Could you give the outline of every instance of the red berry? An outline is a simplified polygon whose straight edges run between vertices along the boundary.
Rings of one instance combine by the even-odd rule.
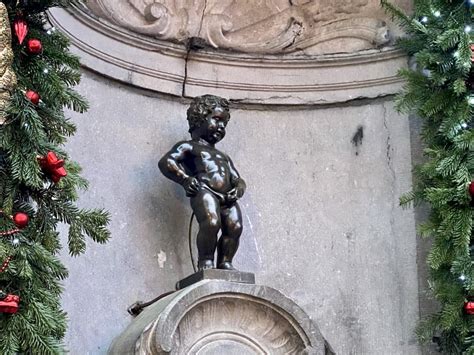
[[[466,302],[464,306],[464,309],[466,313],[470,315],[474,315],[474,302]]]
[[[26,90],[25,96],[35,105],[37,105],[38,104],[40,100],[40,96],[39,94],[32,90],[28,90],[27,92]]]
[[[17,228],[21,229],[25,228],[28,224],[29,223],[29,219],[28,215],[22,212],[18,212],[14,214],[13,219],[14,222],[17,227]]]
[[[38,39],[29,39],[27,43],[27,48],[29,53],[32,54],[38,54],[42,52],[42,44],[40,40]]]

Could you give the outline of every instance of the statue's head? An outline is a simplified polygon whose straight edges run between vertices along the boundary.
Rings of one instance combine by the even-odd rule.
[[[193,137],[196,136],[203,139],[212,144],[214,144],[223,139],[225,135],[225,128],[230,118],[229,108],[229,104],[228,100],[217,96],[209,95],[202,95],[194,98],[187,111],[187,117],[189,125],[189,131]]]

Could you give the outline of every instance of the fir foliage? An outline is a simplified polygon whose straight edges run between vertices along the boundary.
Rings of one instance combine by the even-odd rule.
[[[439,303],[439,312],[423,320],[418,329],[419,339],[426,342],[436,340],[442,352],[448,354],[474,354],[474,317],[463,312],[465,302],[474,299],[474,270],[473,203],[468,191],[469,184],[474,178],[474,117],[474,74],[471,70],[471,32],[469,27],[474,10],[468,0],[414,0],[414,14],[409,16],[386,0],[382,0],[382,5],[405,30],[408,35],[399,41],[399,46],[415,59],[416,68],[400,70],[400,76],[407,80],[404,89],[397,98],[397,107],[400,112],[417,114],[423,121],[422,134],[425,150],[426,161],[415,169],[416,182],[413,191],[400,198],[403,205],[412,203],[428,203],[431,211],[428,221],[419,227],[420,236],[432,238],[433,242],[427,261],[430,268],[429,284],[434,297]]]
[[[59,223],[69,224],[68,247],[70,255],[79,255],[85,251],[87,236],[97,243],[105,243],[110,236],[106,226],[109,219],[108,213],[102,210],[85,210],[77,207],[78,190],[87,188],[87,181],[80,176],[81,169],[77,163],[70,161],[62,146],[68,137],[75,133],[75,125],[64,115],[64,108],[82,112],[87,110],[87,103],[73,88],[80,80],[79,59],[68,51],[69,41],[58,31],[48,31],[47,17],[44,11],[53,6],[69,6],[71,1],[62,0],[58,1],[39,0],[19,1],[2,1],[7,5],[11,25],[21,12],[29,27],[28,38],[38,38],[43,44],[43,53],[38,55],[31,55],[26,52],[24,44],[20,45],[13,34],[14,66],[18,84],[8,109],[9,116],[5,124],[0,127],[0,208],[5,213],[0,218],[0,232],[15,228],[11,220],[5,217],[19,211],[27,213],[30,218],[29,226],[13,236],[21,241],[16,247],[11,244],[12,237],[0,237],[0,265],[9,255],[13,256],[9,266],[0,276],[0,289],[7,293],[19,295],[21,299],[18,314],[0,314],[0,354],[56,354],[64,352],[62,341],[66,328],[66,316],[60,306],[61,282],[68,274],[67,270],[57,257],[61,247],[57,230]],[[55,185],[42,171],[37,156],[44,156],[52,150],[61,158],[66,160],[67,176]],[[40,94],[42,102],[38,105],[31,103],[24,95],[29,88]]]

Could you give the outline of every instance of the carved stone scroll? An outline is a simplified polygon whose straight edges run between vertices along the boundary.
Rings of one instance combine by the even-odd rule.
[[[213,47],[249,53],[286,53],[304,50],[308,53],[317,54],[340,52],[348,52],[382,46],[389,41],[388,28],[383,19],[374,16],[373,2],[368,0],[308,0],[304,1],[260,0],[254,1],[242,0],[128,0],[119,2],[110,0],[89,0],[89,8],[99,15],[135,32],[162,39],[184,44],[190,37],[200,37]],[[328,43],[345,40],[343,45],[329,46]]]
[[[107,17],[122,26],[143,34],[167,40],[174,40],[180,42],[198,32],[199,28],[199,21],[196,20],[201,18],[204,10],[205,2],[198,0],[163,0],[159,1],[149,0],[129,0],[120,2],[104,0],[93,0],[89,6],[94,10],[100,9],[99,15]]]

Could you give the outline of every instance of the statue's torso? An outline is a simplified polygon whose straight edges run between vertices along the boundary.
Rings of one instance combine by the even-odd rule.
[[[226,154],[213,147],[196,142],[190,142],[192,149],[191,153],[184,163],[185,166],[189,173],[201,182],[205,184],[213,190],[224,194],[232,189],[230,162]]]

